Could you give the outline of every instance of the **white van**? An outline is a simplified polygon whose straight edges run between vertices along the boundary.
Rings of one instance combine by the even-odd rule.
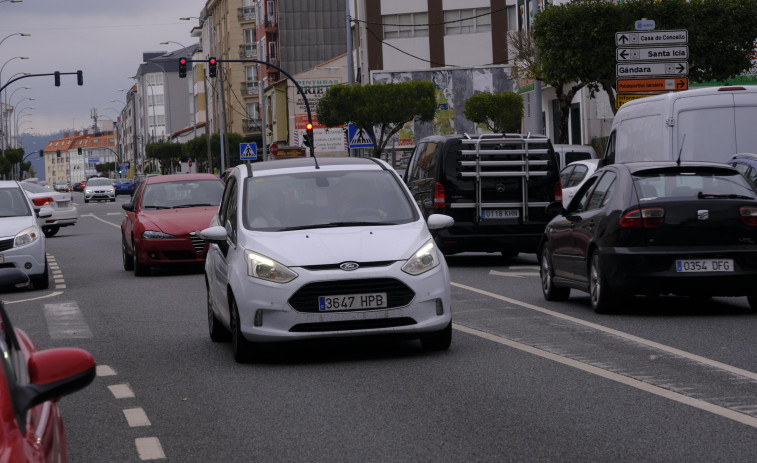
[[[559,156],[560,169],[562,169],[569,164],[575,161],[592,159],[596,159],[597,157],[596,153],[593,147],[585,145],[555,144],[553,146],[555,153]]]
[[[656,160],[680,160],[725,162],[737,153],[757,153],[757,86],[748,86],[709,87],[663,94],[637,99],[623,104],[614,117],[603,164]]]

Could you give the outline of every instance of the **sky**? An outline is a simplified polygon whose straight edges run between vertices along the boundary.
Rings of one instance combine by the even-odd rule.
[[[61,76],[61,87],[54,86],[54,76],[37,76],[24,78],[9,85],[2,93],[2,99],[18,109],[19,133],[42,134],[60,131],[81,130],[92,126],[91,111],[95,107],[101,119],[115,119],[125,104],[125,93],[117,89],[127,89],[135,82],[128,77],[135,75],[142,60],[142,53],[150,51],[174,51],[182,47],[174,43],[160,45],[164,41],[173,41],[189,47],[199,40],[190,36],[191,29],[200,23],[197,19],[182,21],[180,17],[199,16],[206,0],[24,0],[20,3],[0,0],[0,86],[4,85],[17,73],[43,74],[83,71],[83,86],[78,86],[75,74]],[[12,35],[25,32],[32,36]]]

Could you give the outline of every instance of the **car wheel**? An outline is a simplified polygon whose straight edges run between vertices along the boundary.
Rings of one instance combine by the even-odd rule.
[[[425,335],[420,338],[421,345],[425,350],[434,351],[446,350],[451,346],[452,330],[452,323],[450,322],[445,328],[437,332]]]
[[[611,313],[615,310],[619,300],[616,293],[607,285],[599,264],[599,255],[594,253],[591,258],[591,262],[589,280],[590,297],[591,305],[595,312],[599,314],[604,314]]]
[[[541,256],[540,274],[544,298],[548,301],[564,301],[568,299],[570,294],[570,288],[555,287],[553,279],[554,273],[552,265],[552,257],[549,249],[549,245],[545,244],[542,249]]]
[[[87,199],[84,200],[85,203],[89,203],[89,200]]]
[[[132,255],[133,269],[135,276],[145,276],[149,274],[150,267],[140,262],[138,256],[138,249],[136,243],[132,241]]]
[[[109,200],[112,202],[115,202],[116,200],[117,199],[113,198]]]
[[[122,236],[122,258],[123,266],[124,270],[128,271],[132,271],[134,262],[133,263],[132,257],[128,254],[126,246],[126,241]]]
[[[230,325],[232,349],[234,360],[238,363],[247,363],[253,360],[254,347],[253,343],[245,339],[241,331],[241,324],[237,305],[233,297],[230,302]]]
[[[34,289],[49,289],[49,269],[47,263],[45,263],[44,271],[42,275],[30,278],[32,285]]]
[[[228,341],[231,333],[222,325],[215,315],[212,306],[212,301],[209,286],[206,280],[207,298],[208,324],[210,337],[213,342],[221,342]]]
[[[58,232],[60,228],[59,226],[54,226],[50,227],[47,227],[43,228],[43,232],[46,237],[51,237],[58,233]]]

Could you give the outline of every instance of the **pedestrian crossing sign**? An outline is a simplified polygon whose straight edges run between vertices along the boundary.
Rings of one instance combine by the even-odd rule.
[[[257,160],[257,150],[256,143],[255,142],[251,143],[240,143],[240,160]]]
[[[369,134],[364,130],[355,126],[355,125],[350,122],[348,126],[349,148],[371,148],[374,146],[373,141]]]

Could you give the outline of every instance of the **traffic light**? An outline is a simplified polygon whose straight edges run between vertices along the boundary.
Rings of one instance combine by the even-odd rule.
[[[217,63],[216,58],[212,57],[208,60],[209,65],[208,72],[209,77],[216,77],[217,73]]]
[[[55,86],[60,86],[60,73],[59,71],[55,71],[54,74],[54,78]]]
[[[75,73],[77,73],[77,85],[82,86],[83,86],[83,72],[80,70],[79,70]]]
[[[314,141],[313,124],[309,122],[306,125],[306,132],[303,137],[303,142],[304,146],[310,147],[314,147]]]
[[[186,58],[180,58],[179,61],[179,77],[181,78],[185,78],[187,74],[187,62]]]
[[[44,157],[44,151],[45,150],[41,149],[39,151],[39,156],[40,158]]]
[[[83,151],[81,147],[78,147],[77,149],[78,155],[82,155],[83,153]]]

